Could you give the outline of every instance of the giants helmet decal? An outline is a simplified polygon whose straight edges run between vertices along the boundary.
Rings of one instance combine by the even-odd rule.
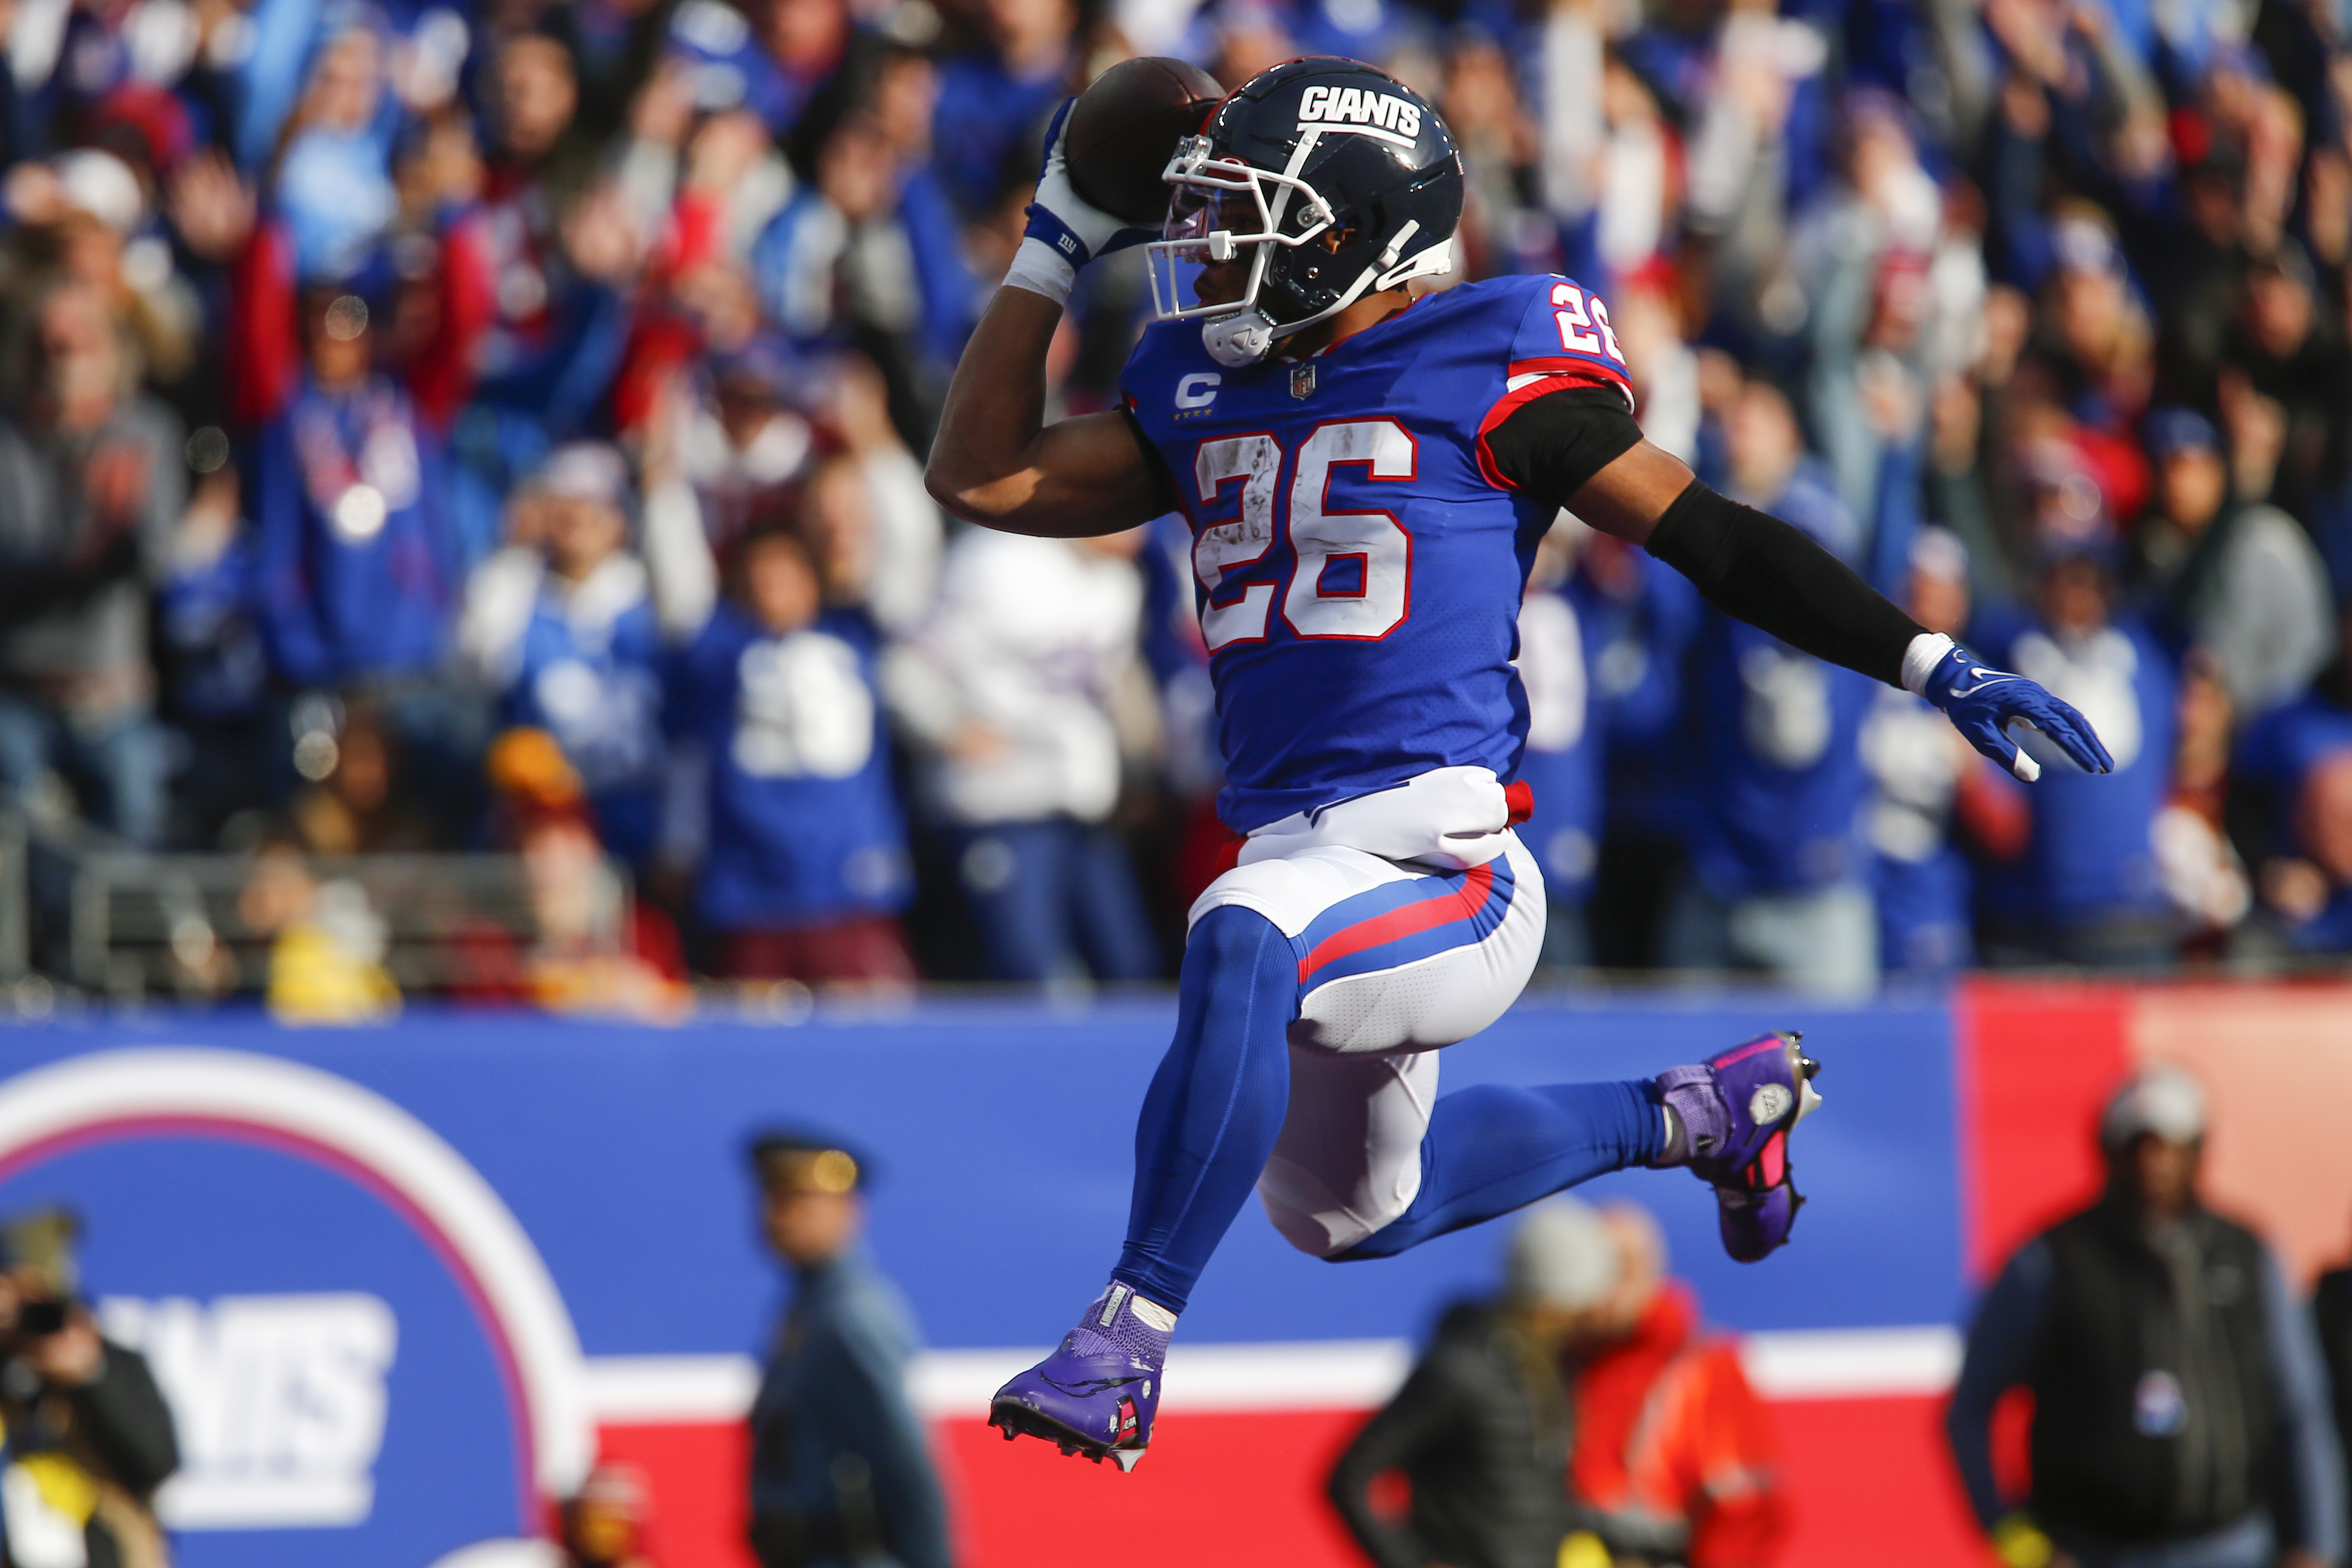
[[[1162,320],[1204,318],[1203,342],[1219,363],[1240,367],[1262,359],[1276,341],[1339,312],[1362,295],[1453,268],[1453,240],[1464,203],[1464,176],[1451,136],[1433,109],[1402,83],[1372,67],[1332,57],[1288,61],[1253,79],[1223,101],[1199,135],[1181,142],[1162,177],[1175,189],[1162,238],[1147,247],[1156,313]],[[1247,283],[1239,300],[1186,306],[1180,301],[1178,262],[1222,264],[1238,259],[1249,262]]]

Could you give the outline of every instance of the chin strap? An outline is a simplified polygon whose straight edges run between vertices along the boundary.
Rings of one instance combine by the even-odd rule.
[[[1208,319],[1202,327],[1203,346],[1219,363],[1233,368],[1242,368],[1264,360],[1275,340],[1275,324],[1260,310],[1254,309]]]

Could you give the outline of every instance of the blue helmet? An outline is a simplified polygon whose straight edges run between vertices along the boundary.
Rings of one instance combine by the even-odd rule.
[[[1162,176],[1174,189],[1162,238],[1149,247],[1155,310],[1160,319],[1204,318],[1203,342],[1220,363],[1239,366],[1260,361],[1277,340],[1337,313],[1367,292],[1393,288],[1412,278],[1449,271],[1465,190],[1461,161],[1446,127],[1423,99],[1386,73],[1351,59],[1320,57],[1290,60],[1260,74],[1223,100],[1199,134],[1181,142]],[[1247,285],[1239,301],[1183,306],[1178,294],[1179,263],[1223,263],[1239,258],[1250,262]]]

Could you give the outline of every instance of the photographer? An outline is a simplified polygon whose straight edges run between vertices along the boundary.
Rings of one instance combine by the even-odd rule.
[[[40,1562],[65,1562],[78,1535],[88,1568],[166,1568],[171,1556],[152,1505],[153,1493],[179,1465],[171,1415],[143,1357],[102,1337],[88,1309],[78,1299],[71,1247],[79,1224],[63,1211],[43,1211],[0,1227],[0,1424],[5,1424],[5,1450],[0,1450],[0,1568],[17,1568],[37,1552]]]

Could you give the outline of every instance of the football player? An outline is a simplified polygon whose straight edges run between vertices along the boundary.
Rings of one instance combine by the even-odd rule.
[[[1245,844],[1192,910],[1175,1037],[1142,1106],[1128,1239],[1107,1288],[1053,1355],[996,1394],[992,1424],[1130,1468],[1149,1444],[1169,1336],[1205,1263],[1253,1187],[1285,1238],[1322,1258],[1381,1258],[1624,1166],[1686,1166],[1717,1189],[1723,1240],[1735,1258],[1758,1260],[1786,1241],[1800,1201],[1789,1178],[1788,1135],[1818,1101],[1793,1036],[1770,1035],[1649,1080],[1437,1092],[1438,1049],[1491,1024],[1518,994],[1537,958],[1545,918],[1540,871],[1510,828],[1528,805],[1516,781],[1528,710],[1512,662],[1520,592],[1537,543],[1563,508],[1686,573],[1711,603],[1803,650],[1925,696],[1983,751],[2030,781],[2039,766],[2016,741],[2097,772],[2110,760],[2082,716],[2028,679],[1981,667],[1948,637],[1929,635],[1796,528],[1721,497],[1641,436],[1605,303],[1560,276],[1502,277],[1416,298],[1408,284],[1449,270],[1465,182],[1450,133],[1426,101],[1383,72],[1340,58],[1282,63],[1228,96],[1167,165],[1171,209],[1150,254],[1157,314],[1124,372],[1122,409],[1045,424],[1045,356],[1077,268],[1110,249],[1150,239],[1075,195],[1056,121],[1024,245],[961,357],[929,465],[931,491],[950,510],[988,527],[1066,538],[1128,529],[1174,509],[1187,517],[1228,780],[1219,811]]]

